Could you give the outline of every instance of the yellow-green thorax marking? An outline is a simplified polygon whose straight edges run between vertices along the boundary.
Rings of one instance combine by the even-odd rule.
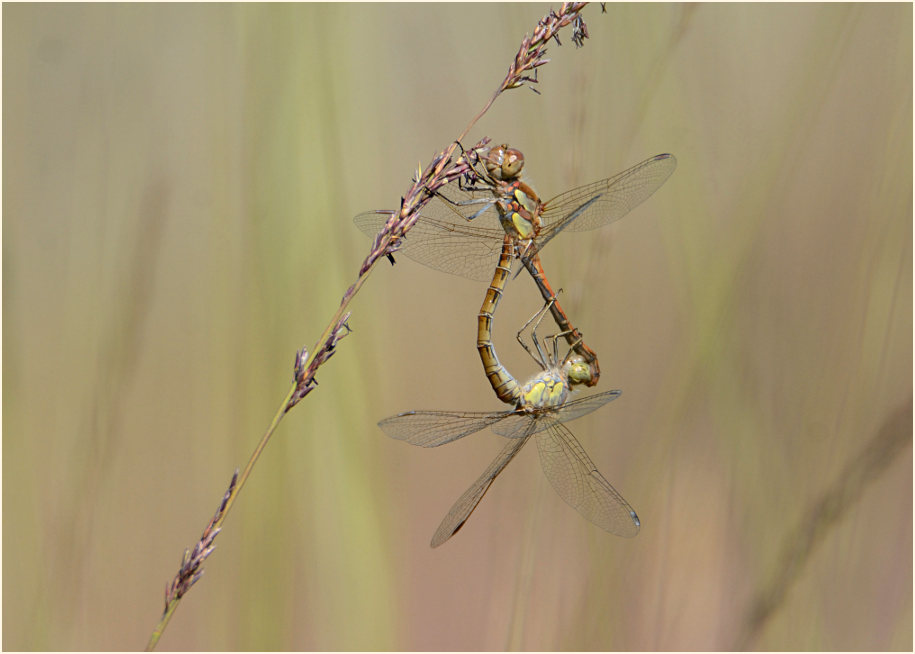
[[[504,144],[490,149],[484,162],[487,171],[495,188],[496,195],[501,197],[496,204],[503,229],[517,241],[527,241],[537,236],[541,227],[540,213],[542,208],[542,203],[534,190],[519,179],[524,163],[523,153]]]

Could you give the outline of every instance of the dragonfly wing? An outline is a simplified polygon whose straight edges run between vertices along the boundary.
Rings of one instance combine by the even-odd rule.
[[[640,522],[634,510],[597,469],[573,434],[561,423],[546,417],[542,421],[549,422],[549,427],[538,434],[537,441],[542,467],[546,476],[559,495],[589,521],[611,533],[626,537],[633,537],[639,532]]]
[[[407,234],[400,251],[408,257],[419,263],[436,270],[482,282],[490,281],[501,251],[504,231],[499,225],[498,231],[470,224],[456,225],[421,216]]]
[[[513,411],[502,420],[492,425],[492,430],[497,434],[504,437],[514,439],[521,438],[537,431],[536,426],[532,423],[536,422],[534,415],[521,411]],[[529,431],[532,427],[534,431]]]
[[[620,396],[622,392],[618,390],[614,390],[569,401],[557,409],[545,409],[539,412],[529,413],[519,410],[506,413],[504,419],[492,425],[492,430],[497,434],[507,438],[518,438],[541,431],[547,428],[549,424],[549,420],[540,420],[539,416],[543,415],[562,422],[568,422],[591,412]]]
[[[456,214],[466,220],[476,220],[480,219],[487,222],[494,221],[498,224],[498,211],[495,204],[495,195],[493,190],[485,185],[477,189],[471,189],[452,182],[442,187],[437,191],[437,195],[424,207],[423,212],[429,211],[431,216],[440,218],[444,215]]]
[[[568,401],[557,410],[551,413],[550,416],[561,422],[569,422],[593,411],[607,403],[618,398],[622,394],[622,390],[613,390]]]
[[[498,412],[492,413],[480,412],[415,411],[411,411],[386,418],[378,423],[384,432],[390,437],[424,447],[436,447],[453,441],[491,426],[511,415],[513,412]]]
[[[538,251],[561,230],[584,231],[594,229],[618,220],[649,197],[663,184],[676,168],[676,158],[669,154],[661,154],[642,162],[615,176],[571,190],[553,198],[544,204],[545,208],[541,216],[543,226],[536,245]]]
[[[431,541],[431,547],[435,548],[447,541],[461,528],[482,499],[494,480],[527,442],[530,437],[530,433],[523,437],[510,440],[481,476],[470,486],[451,508],[437,529]]]
[[[398,251],[417,262],[437,270],[479,281],[489,281],[501,251],[504,231],[499,222],[498,215],[492,204],[452,204],[440,197],[434,197],[422,210],[416,222],[407,233]],[[353,219],[356,226],[365,234],[372,237],[380,231],[390,217],[390,212],[369,211],[358,215]],[[459,189],[449,191],[460,202],[477,202],[474,194]]]

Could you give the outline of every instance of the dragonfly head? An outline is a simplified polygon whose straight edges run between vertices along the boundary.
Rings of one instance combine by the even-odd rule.
[[[590,367],[581,356],[576,355],[569,357],[563,365],[563,373],[572,385],[581,384],[588,384],[592,379]]]
[[[519,150],[509,147],[507,143],[491,148],[485,159],[485,164],[487,172],[496,180],[505,181],[513,179],[519,176],[524,165],[524,156]]]

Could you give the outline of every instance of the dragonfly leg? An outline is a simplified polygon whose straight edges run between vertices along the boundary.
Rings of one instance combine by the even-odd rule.
[[[489,180],[490,176],[486,171],[479,154],[479,149],[472,149],[469,158],[467,152],[460,141],[453,141],[461,149],[461,159],[465,160],[468,164],[473,172],[469,176],[473,179],[478,179]],[[477,166],[483,166],[482,172]],[[460,184],[463,178],[459,178],[458,183]],[[476,188],[471,184],[469,188]]]
[[[465,149],[459,139],[452,142],[459,147],[457,148],[460,148],[461,154],[461,158],[463,158],[467,155]]]
[[[545,302],[544,306],[538,314],[535,322],[531,330],[531,339],[539,352],[544,364],[548,367],[554,366],[558,357],[550,358],[548,350],[545,355],[538,339],[537,332],[548,310],[552,308],[556,301],[555,296]],[[545,343],[549,339],[543,339]]]
[[[575,334],[569,345],[569,349],[562,361],[562,365],[568,362],[576,348],[581,345],[583,341],[581,335],[577,333],[577,330],[573,329],[555,333],[544,338],[545,342],[550,341],[552,342],[554,362],[559,362],[558,351],[558,339],[562,338],[566,338],[570,335]]]
[[[553,302],[553,299],[544,304],[544,306],[531,316],[517,333],[516,338],[521,345],[528,353],[546,371],[550,364],[549,358],[544,352],[536,335],[536,331]],[[537,356],[524,341],[522,337],[524,332],[533,322],[534,324],[531,330],[531,340],[537,351]]]
[[[470,180],[466,182],[462,178],[457,181],[458,188],[462,191],[470,193],[484,193],[489,196],[493,195],[496,182],[486,171],[480,172],[475,166],[481,162],[477,161],[471,164],[472,173],[468,173]],[[441,192],[432,193],[444,202],[452,206],[459,207],[482,205],[480,210],[469,216],[463,216],[467,221],[471,221],[481,215],[492,206],[500,202],[496,197],[486,197],[460,201],[451,199]],[[482,186],[476,186],[475,181],[482,181]]]
[[[469,216],[463,216],[467,221],[471,221],[481,215],[494,204],[497,204],[497,200],[493,198],[481,198],[472,200],[460,201],[456,201],[449,198],[440,192],[435,191],[432,194],[451,206],[461,207],[479,205],[483,205],[480,210]],[[478,188],[472,187],[462,187],[461,190],[466,191],[483,191],[488,189]]]

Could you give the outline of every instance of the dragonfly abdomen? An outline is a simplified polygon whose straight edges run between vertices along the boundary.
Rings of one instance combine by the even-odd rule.
[[[501,256],[494,272],[492,281],[487,291],[478,316],[478,339],[477,348],[487,377],[494,391],[502,402],[516,405],[522,396],[521,386],[498,359],[492,341],[492,329],[493,315],[501,298],[505,284],[511,272],[511,259],[514,245],[511,239],[505,236]]]

